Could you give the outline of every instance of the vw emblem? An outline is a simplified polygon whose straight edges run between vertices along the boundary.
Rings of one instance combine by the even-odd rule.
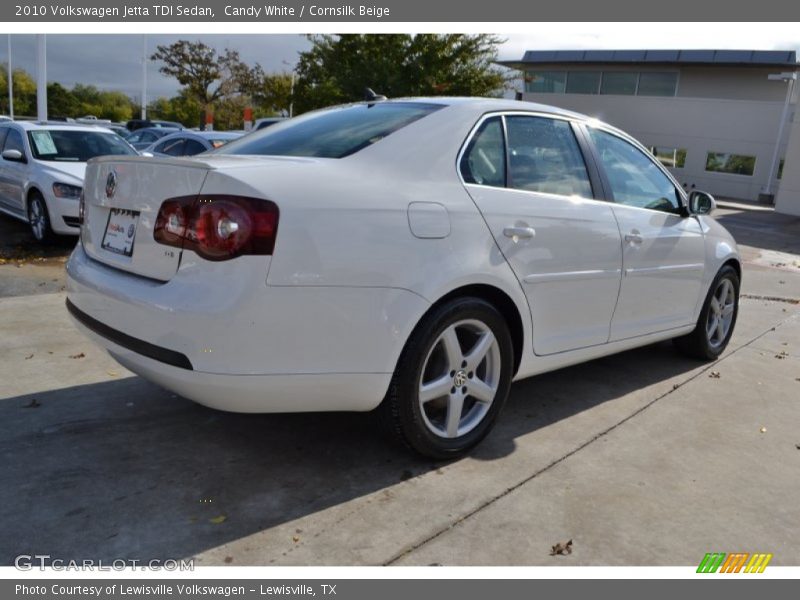
[[[467,380],[467,375],[465,371],[459,370],[455,375],[453,379],[453,384],[454,382],[455,387],[460,387],[464,386]]]
[[[112,198],[115,192],[117,184],[117,177],[116,172],[112,170],[109,174],[106,181],[105,192],[107,198]]]

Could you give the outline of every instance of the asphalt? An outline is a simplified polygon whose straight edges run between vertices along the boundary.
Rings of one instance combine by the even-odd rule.
[[[772,552],[772,565],[800,565],[800,477],[800,303],[800,221],[756,206],[723,204],[716,216],[740,241],[745,262],[740,316],[732,342],[721,360],[708,364],[682,358],[665,342],[518,382],[495,430],[470,457],[450,463],[430,463],[386,443],[365,414],[232,415],[200,407],[133,376],[73,329],[63,307],[63,259],[75,240],[67,240],[37,257],[25,240],[21,227],[0,216],[0,221],[0,378],[0,564],[11,564],[18,554],[46,554],[67,559],[162,558],[195,557],[198,565],[697,565],[706,552]],[[572,553],[551,555],[553,546],[571,541]]]

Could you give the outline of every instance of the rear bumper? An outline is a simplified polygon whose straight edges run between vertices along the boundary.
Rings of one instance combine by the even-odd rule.
[[[337,410],[369,410],[381,403],[397,360],[412,327],[429,306],[425,300],[409,291],[390,288],[267,286],[263,257],[241,257],[223,264],[187,261],[167,284],[126,273],[89,258],[79,243],[67,264],[69,310],[78,328],[110,352],[126,368],[183,396],[215,408],[240,412],[283,412]]]

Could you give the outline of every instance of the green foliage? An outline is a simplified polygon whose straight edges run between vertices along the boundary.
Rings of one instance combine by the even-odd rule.
[[[35,114],[36,108],[36,82],[27,72],[22,69],[14,69],[12,74],[13,80],[14,102],[14,111],[15,115],[28,115]],[[4,64],[0,73],[0,113],[7,115],[9,113],[8,90],[7,64]]]
[[[394,34],[390,35],[348,34],[344,35],[314,35],[309,37],[313,45],[311,50],[301,53],[297,69],[299,75],[295,92],[295,103],[299,112],[334,104],[362,100],[365,86],[389,97],[418,96],[491,96],[500,94],[507,78],[493,65],[501,39],[489,34],[470,35],[462,34]]]

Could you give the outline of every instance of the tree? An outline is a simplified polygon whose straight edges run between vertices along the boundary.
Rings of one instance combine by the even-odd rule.
[[[195,42],[180,40],[168,46],[160,45],[150,59],[163,62],[159,70],[162,74],[173,77],[182,85],[181,96],[189,100],[193,100],[206,109],[212,109],[216,102],[236,95],[247,94],[257,86],[258,79],[263,72],[258,64],[254,70],[242,61],[237,51],[227,49],[220,55],[212,48],[199,41]]]
[[[313,48],[300,54],[295,100],[298,113],[332,104],[361,100],[365,86],[390,97],[430,95],[460,95],[475,96],[498,95],[508,79],[493,65],[501,39],[493,35],[485,34],[474,35],[458,34],[383,35],[350,34],[346,35],[309,35]]]
[[[282,113],[288,113],[289,106],[292,102],[292,75],[285,73],[276,74],[262,74],[251,91],[251,96],[253,103],[257,108],[256,113],[258,117],[265,116],[271,116]]]
[[[15,115],[34,116],[36,113],[36,83],[32,77],[24,69],[14,69],[13,73],[14,111]],[[9,111],[8,95],[7,68],[4,64],[0,74],[0,112],[7,115]]]

